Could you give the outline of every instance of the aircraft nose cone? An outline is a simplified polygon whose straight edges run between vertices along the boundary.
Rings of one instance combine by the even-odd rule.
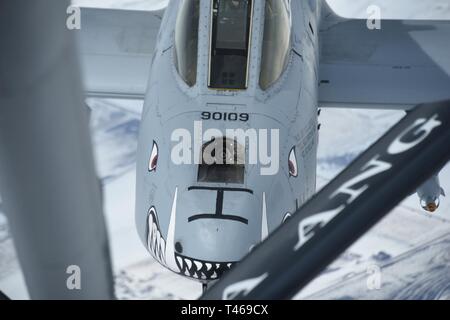
[[[208,262],[227,263],[239,261],[248,252],[250,247],[258,243],[261,238],[261,202],[249,189],[225,187],[188,187],[180,196],[178,210],[175,243],[179,242],[181,250],[177,250],[179,254],[201,262]]]
[[[180,274],[195,280],[206,282],[218,279],[246,254],[251,244],[253,244],[252,239],[249,235],[248,225],[237,221],[217,219],[210,217],[205,217],[187,223],[188,219],[183,219],[185,223],[180,228],[176,238],[174,255],[176,259],[177,268]]]

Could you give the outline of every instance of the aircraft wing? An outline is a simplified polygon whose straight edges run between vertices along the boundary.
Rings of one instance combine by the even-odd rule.
[[[381,20],[381,30],[368,30],[366,19],[346,19],[329,13],[323,20],[320,31],[321,47],[319,105],[324,107],[374,108],[393,109],[408,109],[417,104],[450,98],[450,21],[410,20]]]
[[[81,26],[79,42],[79,46],[81,53],[81,61],[85,88],[87,96],[129,98],[143,98],[145,93],[149,74],[152,56],[155,46],[164,10],[152,11],[140,11],[105,9],[81,8]]]

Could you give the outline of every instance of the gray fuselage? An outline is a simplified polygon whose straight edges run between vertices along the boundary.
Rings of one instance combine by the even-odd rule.
[[[260,86],[261,65],[265,20],[265,1],[254,1],[249,30],[248,67],[246,88],[237,90],[211,88],[208,82],[210,76],[212,1],[201,0],[199,11],[197,68],[195,85],[189,86],[177,72],[175,40],[178,11],[183,1],[171,1],[162,22],[157,47],[154,55],[141,124],[138,153],[136,197],[136,225],[141,239],[154,258],[172,271],[203,282],[214,280],[242,258],[310,197],[314,194],[316,186],[316,159],[318,139],[318,21],[321,1],[282,1],[289,10],[291,31],[287,63],[280,77],[264,91]],[[172,135],[182,128],[194,135],[194,123],[201,123],[203,132],[214,129],[224,132],[228,129],[254,129],[258,132],[278,130],[279,169],[269,174],[262,174],[265,163],[245,164],[243,180],[238,183],[200,181],[198,164],[178,164],[173,161],[173,149],[178,143]],[[297,176],[291,176],[288,161],[293,149],[295,154]],[[195,154],[201,151],[194,141],[186,146]],[[157,164],[153,171],[149,162],[156,151]]]

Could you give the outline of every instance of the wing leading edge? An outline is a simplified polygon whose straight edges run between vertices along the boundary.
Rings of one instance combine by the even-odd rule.
[[[81,59],[85,88],[87,96],[104,97],[131,98],[142,99],[145,94],[150,68],[152,56],[156,45],[159,30],[164,10],[154,11],[140,11],[105,9],[82,8],[81,13],[82,23],[80,33],[80,43]]]
[[[345,19],[328,13],[323,19],[321,31],[320,85],[319,98],[321,107],[338,107],[408,109],[417,104],[426,102],[450,99],[450,21],[412,20],[381,20],[381,30],[368,30],[367,21],[360,19]]]

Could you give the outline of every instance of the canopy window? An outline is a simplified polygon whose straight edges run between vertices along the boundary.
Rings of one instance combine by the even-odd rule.
[[[208,84],[210,88],[221,89],[246,89],[248,80],[249,46],[251,32],[252,10],[252,0],[213,0],[211,26],[210,66],[209,71],[209,79]]]
[[[175,33],[175,62],[176,68],[181,78],[191,87],[196,84],[197,72],[198,42],[199,20],[199,0],[182,0],[179,9],[176,22]]]
[[[266,0],[265,9],[265,16],[264,31],[260,80],[260,86],[264,91],[272,85],[280,78],[286,68],[289,60],[289,56],[291,45],[291,19],[290,14],[289,1],[285,0]]]

